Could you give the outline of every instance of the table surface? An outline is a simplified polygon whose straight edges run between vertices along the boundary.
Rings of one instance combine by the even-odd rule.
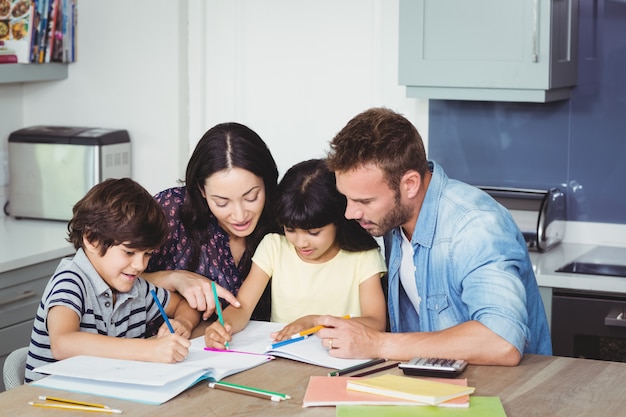
[[[620,363],[571,358],[535,355],[527,355],[517,367],[484,366],[469,366],[463,375],[471,386],[476,387],[475,396],[498,396],[502,401],[508,417],[553,416],[623,416],[626,408],[626,363]],[[123,410],[123,415],[152,417],[157,416],[256,416],[260,415],[283,416],[335,416],[335,407],[320,407],[302,408],[302,400],[310,375],[326,375],[328,369],[280,358],[271,362],[227,378],[226,381],[252,386],[288,394],[293,398],[282,402],[274,402],[244,395],[210,389],[205,382],[199,383],[168,402],[159,406],[53,390],[26,385],[0,394],[0,416],[26,415],[35,417],[42,416],[69,415],[67,411],[35,408],[27,405],[28,401],[36,400],[39,395],[48,395],[100,403]],[[94,417],[94,413],[73,411],[70,415]],[[402,374],[399,369],[384,372]]]

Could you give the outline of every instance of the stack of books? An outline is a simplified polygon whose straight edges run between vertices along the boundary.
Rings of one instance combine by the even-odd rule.
[[[15,51],[18,63],[26,63],[75,62],[76,58],[75,49],[75,32],[77,16],[76,0],[0,0],[0,40],[5,42],[6,47]]]
[[[451,379],[404,376],[389,374],[369,378],[357,377],[333,377],[311,376],[303,401],[303,407],[326,406],[336,406],[336,417],[392,416],[397,417],[417,415],[416,406],[420,407],[419,416],[435,415],[440,416],[457,416],[506,417],[504,409],[498,397],[485,397],[473,396],[475,388],[467,385],[467,379]]]

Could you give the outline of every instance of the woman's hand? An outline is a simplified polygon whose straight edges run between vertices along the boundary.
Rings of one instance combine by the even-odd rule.
[[[212,315],[215,310],[215,303],[211,285],[211,280],[199,274],[193,272],[181,270],[171,271],[171,276],[169,279],[172,284],[174,289],[185,298],[190,306],[198,311],[203,312],[202,319],[206,320]],[[217,295],[235,307],[239,307],[241,305],[234,295],[216,283]]]

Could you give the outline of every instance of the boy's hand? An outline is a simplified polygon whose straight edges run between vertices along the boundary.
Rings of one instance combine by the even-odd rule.
[[[221,349],[225,349],[225,343],[232,340],[231,330],[232,331],[231,325],[227,323],[223,326],[218,322],[220,321],[215,321],[209,326],[205,330],[205,335],[204,337],[206,346],[210,348]]]
[[[153,347],[152,358],[154,362],[170,363],[174,363],[182,361],[187,357],[191,343],[188,339],[176,334],[171,334],[168,329],[168,334],[162,337],[150,339]]]

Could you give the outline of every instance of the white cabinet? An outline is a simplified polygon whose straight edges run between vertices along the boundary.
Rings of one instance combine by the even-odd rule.
[[[567,99],[577,79],[578,0],[399,0],[399,83],[406,86],[408,97],[438,99],[537,102]]]

